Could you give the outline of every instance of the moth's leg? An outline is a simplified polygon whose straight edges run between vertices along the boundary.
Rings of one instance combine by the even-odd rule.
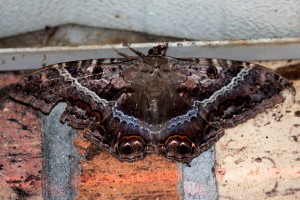
[[[162,49],[162,56],[166,56],[166,53],[168,49],[168,43],[167,41],[165,45]]]
[[[42,61],[42,68],[45,68],[47,66],[46,61],[46,55],[45,53]]]

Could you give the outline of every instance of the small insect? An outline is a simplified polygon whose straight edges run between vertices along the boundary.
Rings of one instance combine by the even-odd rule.
[[[224,133],[224,128],[232,127],[264,110],[284,101],[283,90],[287,90],[295,96],[295,90],[291,83],[279,75],[259,65],[246,62],[229,60],[204,58],[177,58],[166,56],[168,45],[157,45],[150,49],[147,55],[130,48],[137,56],[132,57],[116,50],[123,58],[81,60],[55,64],[45,67],[26,76],[10,90],[10,96],[19,101],[28,104],[40,110],[44,113],[49,113],[53,106],[59,102],[67,102],[67,106],[60,119],[75,128],[84,130],[86,138],[94,143],[101,149],[109,152],[122,161],[133,162],[145,158],[148,154],[156,153],[173,161],[188,163],[202,152],[211,147]]]

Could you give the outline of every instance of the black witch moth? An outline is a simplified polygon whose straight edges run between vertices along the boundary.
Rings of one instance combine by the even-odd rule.
[[[36,71],[26,76],[10,90],[10,96],[19,101],[29,104],[45,113],[49,113],[54,105],[62,101],[67,102],[67,106],[61,117],[62,122],[67,121],[72,127],[85,130],[85,137],[100,148],[109,152],[122,161],[133,162],[142,159],[149,154],[156,153],[171,160],[181,162],[188,162],[213,145],[224,133],[224,128],[232,127],[264,110],[284,101],[283,90],[288,90],[295,96],[295,90],[290,82],[279,75],[259,65],[246,62],[218,59],[196,58],[177,58],[166,56],[167,45],[158,45],[149,50],[147,56],[129,47],[137,56],[131,57],[121,52],[115,51],[125,58],[83,60],[54,64]]]

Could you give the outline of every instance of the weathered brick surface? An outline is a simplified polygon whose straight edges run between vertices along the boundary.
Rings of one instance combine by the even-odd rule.
[[[0,151],[0,186],[1,190],[0,195],[0,199],[41,199],[42,195],[41,178],[42,163],[41,150],[41,121],[37,116],[37,112],[33,109],[17,103],[11,100],[8,96],[9,86],[19,80],[20,76],[12,73],[2,73],[0,76]]]
[[[170,162],[163,158],[156,155],[151,155],[147,157],[143,161],[139,161],[134,163],[121,162],[119,161],[108,153],[99,151],[99,153],[88,159],[83,159],[80,164],[81,172],[81,177],[80,175],[81,183],[77,186],[78,192],[77,200],[90,199],[133,199],[146,200],[150,199],[171,200],[180,199],[177,187],[178,179],[178,169],[176,163]],[[90,147],[91,149],[90,143],[85,140],[77,139],[74,141],[79,148],[81,153],[88,153]]]

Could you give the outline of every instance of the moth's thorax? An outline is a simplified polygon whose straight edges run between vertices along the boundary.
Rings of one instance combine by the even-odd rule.
[[[179,68],[174,66],[170,63],[168,58],[160,56],[153,56],[151,55],[138,59],[135,66],[127,69],[122,72],[122,76],[126,82],[130,84],[130,87],[133,87],[135,91],[141,88],[145,91],[149,91],[151,94],[151,91],[159,89],[159,90],[164,91],[163,86],[168,86],[172,87],[178,83],[184,82],[186,79],[186,75],[184,71],[179,69]]]
[[[167,58],[163,56],[157,55],[148,55],[148,56],[141,58],[139,62],[146,67],[150,69],[149,70],[159,69],[164,70],[168,70],[169,68],[168,62],[169,64],[168,58]]]
[[[129,81],[132,93],[128,94],[128,97],[126,101],[120,103],[118,108],[129,115],[141,120],[143,122],[154,125],[161,125],[175,117],[181,112],[186,112],[191,108],[183,98],[179,94],[176,90],[180,83],[184,82],[187,78],[185,73],[176,67],[172,67],[168,60],[164,58],[161,60],[162,57],[156,57],[147,57],[146,61],[153,61],[152,64],[146,63],[142,60],[143,62],[139,64],[139,67],[131,68],[124,72],[123,76],[126,81]],[[153,67],[153,63],[159,63],[164,64],[159,68]],[[129,105],[134,105],[129,111]],[[153,62],[158,61],[160,62]]]

